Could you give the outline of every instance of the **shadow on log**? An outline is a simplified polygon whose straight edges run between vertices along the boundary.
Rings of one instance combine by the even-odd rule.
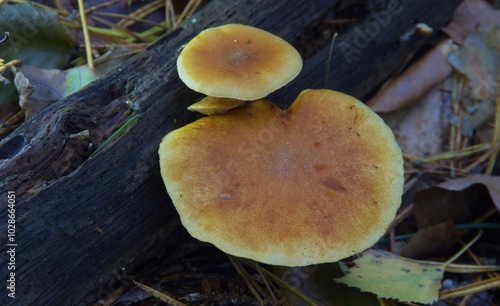
[[[131,281],[122,272],[122,267],[137,267],[149,258],[176,251],[167,249],[175,239],[181,224],[160,178],[157,150],[162,137],[168,132],[195,120],[196,116],[185,109],[202,95],[190,90],[179,80],[175,65],[180,48],[199,32],[208,27],[229,23],[244,23],[270,31],[294,44],[307,27],[314,27],[324,13],[337,3],[331,0],[265,1],[226,1],[212,0],[196,16],[196,22],[186,22],[183,27],[167,35],[146,51],[124,63],[103,77],[72,95],[56,103],[24,124],[0,143],[0,185],[2,189],[1,216],[7,219],[7,191],[16,191],[15,273],[16,300],[9,298],[3,289],[0,298],[0,305],[92,305],[105,293],[101,290],[112,280]],[[403,41],[399,37],[413,29],[415,21],[426,23],[437,30],[447,22],[459,0],[435,1],[389,1],[398,11],[386,14],[387,22],[372,14],[338,37],[332,56],[328,87],[362,98],[397,70],[429,38]],[[324,88],[325,68],[330,46],[325,46],[304,62],[304,69],[296,80],[272,95],[270,99],[282,107],[289,105],[304,88]],[[121,136],[90,159],[91,152],[125,122],[137,113],[141,116]],[[0,264],[2,271],[6,271],[9,247],[2,242]],[[6,237],[7,228],[5,219],[1,221],[1,236]],[[373,33],[362,38],[360,33]]]

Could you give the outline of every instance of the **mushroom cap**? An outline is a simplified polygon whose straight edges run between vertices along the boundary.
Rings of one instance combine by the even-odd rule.
[[[207,29],[201,32],[186,45],[178,57],[177,66],[179,77],[190,88],[209,96],[247,100],[257,100],[285,85],[298,75],[302,67],[302,60],[297,50],[284,40],[266,31],[249,26],[238,24],[228,24],[221,26]]]
[[[242,105],[245,101],[229,98],[222,98],[207,96],[202,99],[186,108],[190,111],[197,112],[206,115],[216,115],[225,113],[232,109]]]
[[[162,141],[159,150],[161,174],[169,194],[180,216],[182,223],[193,237],[211,243],[226,253],[273,265],[299,266],[336,261],[370,248],[383,235],[399,207],[404,185],[402,154],[391,131],[382,119],[365,105],[351,96],[328,90],[307,90],[302,92],[288,110],[283,111],[266,100],[255,101],[222,115],[203,118],[167,134]]]

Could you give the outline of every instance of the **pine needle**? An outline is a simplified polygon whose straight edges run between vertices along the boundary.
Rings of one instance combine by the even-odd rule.
[[[238,259],[238,258],[228,255],[228,257],[236,271],[241,275],[244,281],[249,289],[253,294],[260,304],[263,305],[265,304],[265,300],[264,297],[265,293],[264,291],[258,284],[248,273],[242,266]]]
[[[333,35],[332,40],[329,51],[328,56],[326,67],[325,76],[325,88],[328,88],[329,79],[331,62],[332,55],[333,51],[333,47],[335,42],[335,40],[338,35],[336,31]]]
[[[495,123],[493,140],[492,142],[493,146],[498,146],[496,145],[500,143],[500,66],[499,69],[499,73],[497,81],[498,84],[497,89],[496,109],[495,116]],[[486,170],[486,175],[491,175],[491,174],[493,170],[498,153],[498,149],[497,148],[490,156],[488,166]]]
[[[271,272],[261,267],[260,266],[260,271],[264,275],[272,280],[278,286],[294,295],[298,298],[308,306],[317,306],[316,303],[315,303],[303,294],[297,289],[286,282]],[[256,269],[252,261],[248,259],[240,258],[239,259],[240,261],[245,264],[252,268]]]
[[[466,157],[477,153],[481,153],[491,149],[492,146],[489,144],[479,144],[457,150],[445,152],[443,153],[437,154],[424,158],[411,161],[411,164],[419,164],[438,161],[458,158],[462,157]]]
[[[78,0],[78,4],[81,18],[82,28],[85,44],[86,53],[88,66],[92,69],[94,69],[94,65],[92,52],[92,48],[86,17],[85,9],[83,0]]]
[[[187,305],[183,303],[164,293],[145,285],[134,280],[133,279],[133,283],[141,289],[154,297],[162,302],[167,303],[167,305],[176,306],[185,306]]]
[[[443,300],[452,299],[478,293],[492,289],[500,287],[500,277],[495,278],[477,282],[472,284],[447,290],[440,291],[440,299]]]
[[[117,137],[131,124],[136,120],[139,118],[140,114],[137,114],[130,119],[126,122],[116,131],[107,139],[99,145],[96,149],[89,157],[89,159],[91,158],[95,155],[107,145]]]

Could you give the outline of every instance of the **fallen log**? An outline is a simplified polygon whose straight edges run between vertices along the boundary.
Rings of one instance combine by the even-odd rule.
[[[318,23],[322,15],[337,3],[331,0],[265,1],[225,1],[213,0],[180,28],[168,34],[146,51],[131,59],[76,93],[59,101],[24,124],[0,143],[0,185],[2,189],[1,217],[7,218],[7,194],[15,194],[15,235],[10,247],[5,242],[0,247],[2,254],[14,248],[15,300],[2,291],[0,305],[83,305],[92,304],[106,294],[106,285],[114,281],[129,282],[131,277],[122,267],[137,267],[149,258],[162,255],[176,238],[180,225],[179,219],[169,200],[159,173],[157,150],[162,137],[170,131],[195,120],[196,116],[185,108],[202,96],[187,88],[178,78],[175,66],[176,58],[182,45],[204,28],[232,22],[248,24],[267,30],[295,44],[298,38]],[[325,71],[329,50],[328,43],[304,61],[304,69],[296,80],[269,97],[284,109],[303,88],[324,88],[325,72],[330,76],[326,86],[362,98],[392,74],[429,39],[402,40],[401,36],[412,31],[415,19],[437,29],[446,23],[458,1],[390,1],[387,8],[381,12],[387,17],[383,23],[375,14],[369,16],[338,37],[332,52],[330,70]],[[136,113],[141,115],[121,136],[89,159],[91,152]],[[7,268],[11,257],[2,255],[0,263],[2,271]],[[2,236],[7,236],[8,229],[5,219],[0,222]]]

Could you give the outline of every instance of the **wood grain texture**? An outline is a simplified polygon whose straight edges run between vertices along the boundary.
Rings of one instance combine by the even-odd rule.
[[[5,196],[8,190],[15,190],[17,197],[16,275],[17,287],[17,300],[10,300],[2,290],[0,305],[85,305],[94,303],[111,280],[127,280],[121,268],[138,266],[149,258],[176,251],[167,249],[180,227],[179,219],[169,200],[160,176],[157,151],[162,137],[170,131],[194,120],[196,116],[185,109],[202,95],[187,89],[178,78],[175,63],[180,48],[202,29],[231,22],[249,24],[269,31],[293,43],[306,27],[314,24],[326,10],[337,3],[331,0],[263,1],[226,1],[212,0],[196,16],[196,22],[187,22],[183,27],[164,37],[146,51],[129,60],[98,80],[72,95],[56,103],[24,124],[0,143],[0,184],[2,191],[0,216],[6,216]],[[439,1],[402,1],[403,12],[393,16],[390,23],[359,49],[359,59],[347,61],[341,48],[334,47],[328,87],[346,92],[362,98],[395,71],[425,40],[402,42],[398,39],[416,19],[437,29],[446,23],[459,0]],[[282,107],[288,106],[302,89],[323,87],[328,45],[305,61],[303,70],[297,79],[269,97]],[[119,138],[92,158],[88,158],[93,149],[136,113],[142,115]],[[357,32],[356,27],[370,25],[371,17],[358,23],[338,39],[338,43],[351,43]],[[2,271],[6,267],[7,256],[1,256],[0,263]],[[7,231],[3,219],[0,223],[2,236]],[[0,253],[5,254],[7,244],[0,244]]]

